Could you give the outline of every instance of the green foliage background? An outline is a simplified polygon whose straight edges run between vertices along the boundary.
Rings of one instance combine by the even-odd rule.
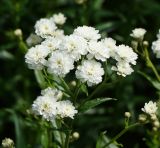
[[[40,131],[38,130],[39,126],[35,121],[31,126],[26,110],[31,107],[30,106],[33,101],[40,92],[40,89],[36,81],[33,71],[28,69],[24,61],[24,52],[21,48],[22,44],[19,44],[18,38],[14,35],[13,31],[18,28],[22,28],[24,40],[33,32],[35,22],[40,18],[48,16],[58,12],[63,12],[67,17],[67,22],[64,27],[66,32],[71,33],[76,26],[85,25],[95,26],[104,36],[106,35],[115,39],[120,43],[130,44],[131,39],[129,36],[131,30],[137,27],[144,27],[147,31],[146,39],[151,43],[151,42],[156,39],[156,34],[160,26],[160,0],[88,0],[85,4],[81,5],[77,4],[74,0],[5,0],[0,0],[0,61],[1,65],[0,80],[0,102],[0,141],[5,137],[10,137],[14,139],[18,148],[35,147],[39,147],[38,143]],[[106,131],[107,136],[114,136],[123,126],[124,112],[129,110],[132,114],[132,120],[134,121],[141,109],[144,103],[151,99],[154,100],[158,99],[158,95],[155,90],[148,81],[147,81],[140,75],[136,71],[141,68],[146,72],[152,75],[149,70],[143,68],[144,64],[140,59],[138,64],[135,69],[135,73],[120,81],[118,84],[110,86],[105,92],[101,90],[98,95],[116,98],[119,100],[108,102],[85,114],[80,116],[76,121],[75,130],[80,133],[80,139],[74,142],[72,147],[94,148],[99,135],[101,131]],[[136,148],[147,147],[144,136],[146,134],[143,128],[139,128],[130,131],[128,135],[124,135],[120,140],[124,145],[125,148]],[[153,60],[159,68],[159,61]],[[156,58],[152,54],[150,49],[151,58]],[[89,90],[91,93],[92,89]]]

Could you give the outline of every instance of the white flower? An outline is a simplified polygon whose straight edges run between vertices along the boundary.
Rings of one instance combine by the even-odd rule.
[[[58,90],[55,88],[54,88],[49,87],[41,91],[41,95],[49,97],[53,99],[55,99],[56,102],[57,100],[62,98],[63,93],[59,90]]]
[[[116,47],[117,49],[116,42],[114,39],[110,38],[104,38],[106,39],[102,40],[104,44],[104,45],[109,51],[109,53],[110,57],[115,58],[116,52]]]
[[[159,31],[157,35],[157,38],[160,39],[160,28]]]
[[[112,66],[112,68],[110,68],[114,71],[118,71],[117,72],[118,75],[122,75],[124,78],[126,75],[130,75],[133,71],[133,70],[129,64],[125,62],[119,62],[115,65],[117,66]]]
[[[97,60],[106,61],[107,58],[109,58],[109,50],[104,46],[103,42],[98,41],[100,42],[95,41],[91,41],[88,43],[89,47],[88,46],[89,55],[87,57],[89,58],[87,59],[92,59],[94,56]]]
[[[59,39],[63,39],[65,37],[64,32],[63,30],[58,29],[56,30],[53,32],[52,32],[51,36],[56,38]]]
[[[82,27],[78,27],[74,30],[74,34],[75,34],[84,38],[89,41],[92,40],[97,40],[101,37],[99,33],[99,31],[92,27],[84,26],[80,26]]]
[[[136,53],[135,53],[131,47],[123,45],[119,45],[118,47],[117,45],[115,59],[119,62],[123,61],[127,63],[130,63],[134,65],[136,64],[136,61],[138,57]]]
[[[45,38],[52,35],[52,34],[55,30],[57,28],[53,21],[53,20],[45,18],[41,18],[43,19],[38,20],[35,25],[35,33],[43,38]]]
[[[37,115],[41,115],[42,117],[43,118],[47,120],[48,121],[52,120],[57,114],[57,107],[56,109],[57,105],[55,100],[57,99],[55,99],[50,97],[44,96],[38,96],[40,97],[36,97],[38,98],[33,102],[32,107],[33,112]]]
[[[48,68],[48,72],[52,74],[53,74],[63,77],[68,73],[74,68],[73,62],[74,64],[74,62],[66,52],[58,51],[54,51],[51,56],[48,60],[48,65],[47,63]]]
[[[26,42],[28,46],[32,46],[37,44],[41,42],[42,40],[42,38],[37,35],[32,33],[33,34],[28,35],[30,36],[26,39]]]
[[[54,14],[53,16],[53,20],[56,24],[61,25],[63,25],[66,21],[66,17],[63,15],[65,14],[59,13],[58,14]]]
[[[147,114],[151,115],[156,114],[156,112],[158,108],[156,102],[149,101],[147,104],[146,102],[143,109],[142,107],[142,111],[146,113]]]
[[[77,67],[76,74],[77,79],[79,79],[83,82],[87,82],[88,86],[90,86],[98,84],[102,81],[102,76],[104,75],[104,71],[102,67],[101,68],[101,63],[97,62],[94,60],[84,60],[81,65]]]
[[[146,32],[146,30],[142,28],[135,28],[135,29],[131,31],[133,32],[129,35],[132,36],[134,38],[143,40],[144,36]]]
[[[87,43],[85,39],[79,36],[75,35],[69,35],[71,36],[66,36],[62,42],[60,49],[66,51],[69,55],[71,57],[75,60],[77,61],[78,60],[82,57],[80,56],[83,55],[87,54]]]
[[[154,54],[156,54],[156,57],[159,58],[160,58],[160,39],[157,40],[152,43],[152,49]]]
[[[5,148],[15,148],[14,145],[14,141],[13,140],[9,138],[6,138],[2,140],[2,147]]]
[[[75,114],[79,113],[78,112],[73,105],[69,100],[64,100],[66,101],[59,101],[57,107],[57,114],[62,118],[69,117],[73,119]]]
[[[44,65],[46,65],[46,60],[44,59],[48,56],[49,52],[48,48],[42,45],[36,45],[36,46],[29,49],[25,56],[25,61],[28,65],[30,69],[36,69],[40,70],[43,69]]]
[[[55,50],[59,49],[59,46],[61,42],[61,40],[53,37],[48,37],[50,38],[46,38],[42,43],[42,45],[43,45],[49,48],[50,52],[50,53],[54,51]]]

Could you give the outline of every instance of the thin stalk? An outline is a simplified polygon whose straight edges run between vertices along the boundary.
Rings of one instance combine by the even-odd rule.
[[[124,134],[129,130],[134,127],[141,125],[141,123],[136,123],[134,124],[133,124],[124,128],[121,132],[120,132],[111,140],[109,141],[111,142],[109,142],[102,147],[103,148],[107,148],[107,146],[108,146],[112,143],[114,142]]]
[[[65,147],[63,148],[69,148],[69,144],[71,131],[68,131],[66,135],[65,143]]]
[[[59,79],[60,79],[62,84],[64,88],[73,99],[73,94],[70,89],[68,85],[66,83],[63,78],[59,77]]]
[[[147,65],[150,69],[151,68],[155,75],[158,80],[159,81],[160,81],[160,77],[157,70],[151,60],[149,56],[149,54],[147,48],[146,49],[145,47],[144,52],[146,59]]]

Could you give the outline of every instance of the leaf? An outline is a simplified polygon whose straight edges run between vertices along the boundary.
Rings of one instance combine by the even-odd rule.
[[[2,59],[13,60],[14,58],[14,56],[9,52],[5,50],[1,50],[3,51],[0,51],[0,59]]]
[[[81,87],[81,91],[84,92],[88,97],[88,90],[86,85],[84,84],[82,84]]]
[[[23,148],[21,147],[26,148],[26,146],[23,134],[24,134],[22,128],[23,128],[22,125],[23,127],[21,120],[21,118],[17,115],[15,111],[11,109],[6,109],[7,112],[11,113],[11,117],[12,121],[14,124],[15,129],[16,143],[16,148]]]
[[[35,70],[34,73],[35,71],[35,76],[38,83],[41,88],[45,88],[46,87],[46,83],[42,73],[42,71]]]
[[[96,98],[98,99],[90,100],[88,101],[83,104],[79,107],[79,111],[83,113],[84,112],[85,112],[90,109],[98,105],[107,101],[114,100],[116,99],[110,98]]]
[[[105,146],[110,140],[105,134],[107,132],[102,132],[99,137],[96,144],[96,148],[101,148]],[[114,144],[110,144],[110,145],[105,148],[119,148]]]
[[[160,82],[158,81],[157,81],[148,75],[140,71],[137,72],[140,74],[148,80],[154,87],[155,88],[158,90],[160,90]]]

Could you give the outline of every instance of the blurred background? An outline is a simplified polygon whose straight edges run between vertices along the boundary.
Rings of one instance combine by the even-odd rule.
[[[160,27],[160,0],[83,0],[57,0],[0,0],[0,61],[1,65],[0,80],[0,141],[6,137],[10,137],[16,142],[17,148],[38,147],[38,127],[34,122],[35,126],[31,126],[27,114],[27,110],[31,105],[33,101],[40,93],[40,88],[37,82],[33,71],[28,69],[24,59],[24,51],[20,49],[22,45],[17,37],[14,33],[15,29],[20,28],[23,33],[23,40],[25,41],[30,34],[34,31],[34,23],[40,18],[49,16],[55,13],[62,12],[67,17],[67,21],[64,27],[66,34],[71,33],[76,26],[85,25],[93,26],[100,30],[103,36],[108,36],[114,38],[118,44],[124,43],[130,45],[131,39],[129,35],[134,28],[139,27],[145,28],[147,32],[146,38],[150,43],[156,39],[156,35]],[[144,103],[151,99],[153,100],[158,98],[156,91],[146,79],[145,79],[136,72],[122,80],[118,84],[110,86],[105,92],[98,92],[103,96],[112,97],[119,100],[108,102],[85,114],[76,119],[75,129],[80,133],[80,139],[74,142],[72,147],[76,147],[91,148],[95,147],[96,141],[101,131],[106,131],[107,136],[112,137],[123,128],[124,118],[124,112],[129,110],[132,114],[132,120],[135,121],[138,113],[139,114]],[[119,140],[123,144],[125,148],[142,148],[149,147],[149,144],[146,142],[147,134],[145,129],[140,127],[130,131]],[[134,68],[144,67],[144,63],[140,60],[138,65]],[[143,68],[148,72],[148,69]],[[145,127],[149,129],[151,127]]]

